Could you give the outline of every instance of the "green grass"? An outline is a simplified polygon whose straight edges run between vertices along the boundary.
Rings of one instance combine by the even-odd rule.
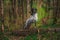
[[[34,40],[37,40],[37,34],[32,34],[30,35],[25,37],[25,40],[32,40],[30,39]]]

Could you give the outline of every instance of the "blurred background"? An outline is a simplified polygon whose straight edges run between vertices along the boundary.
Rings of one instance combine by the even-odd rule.
[[[36,26],[35,26],[35,23],[34,23],[31,25],[31,29],[36,27],[37,29],[42,28],[43,29],[44,28],[44,29],[47,29],[47,28],[60,28],[60,0],[0,0],[0,35],[2,36],[0,38],[1,40],[15,40],[14,37],[9,37],[6,35],[3,34],[7,32],[14,31],[14,30],[20,30],[20,29],[23,29],[23,27],[25,22],[30,17],[31,11],[32,8],[36,8],[38,13],[37,14],[38,14],[38,21],[36,22]],[[35,35],[33,34],[33,36],[32,35],[31,36],[28,36],[25,39],[21,37],[21,39],[19,39],[19,40],[51,40],[52,39],[52,40],[59,40],[60,38],[59,38],[60,36],[57,35],[60,35],[60,32],[57,32],[57,33],[51,33],[53,36],[51,39],[49,35],[50,35],[50,33],[46,33],[42,31],[42,35],[44,36],[41,39],[37,39],[37,36],[38,34],[36,34]],[[38,38],[40,37],[38,36]],[[18,40],[17,38],[16,40]],[[15,37],[18,38],[18,37]],[[47,34],[45,35],[45,34]],[[6,38],[4,39],[4,38]],[[33,38],[31,39],[31,38]],[[54,34],[54,35],[53,34]],[[49,37],[49,38],[48,37]],[[11,38],[11,39],[10,39]],[[35,38],[36,38],[36,39]]]

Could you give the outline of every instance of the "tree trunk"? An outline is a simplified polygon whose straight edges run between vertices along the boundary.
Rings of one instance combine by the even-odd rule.
[[[2,32],[4,32],[4,16],[3,9],[4,11],[3,4],[3,0],[1,0],[1,6],[2,10],[1,8],[2,20]]]
[[[53,24],[56,24],[57,20],[57,16],[58,6],[58,2],[59,1],[55,0],[53,2],[53,8],[54,6],[53,13],[53,20],[54,18]]]

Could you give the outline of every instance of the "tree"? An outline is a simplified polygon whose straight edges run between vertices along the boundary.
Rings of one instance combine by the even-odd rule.
[[[53,8],[54,6],[53,13],[53,20],[54,18],[53,24],[56,24],[57,20],[57,16],[58,6],[58,0],[54,0],[53,3]]]
[[[4,16],[3,9],[4,11],[3,6],[3,0],[0,0],[1,4],[0,3],[1,7],[1,13],[2,19],[1,17],[2,26],[1,24],[2,28],[1,26],[2,32],[4,32]]]

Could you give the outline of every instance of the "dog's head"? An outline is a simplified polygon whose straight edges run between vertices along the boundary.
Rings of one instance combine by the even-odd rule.
[[[33,14],[37,13],[37,9],[36,8],[32,8],[31,11],[31,15],[35,15]]]

